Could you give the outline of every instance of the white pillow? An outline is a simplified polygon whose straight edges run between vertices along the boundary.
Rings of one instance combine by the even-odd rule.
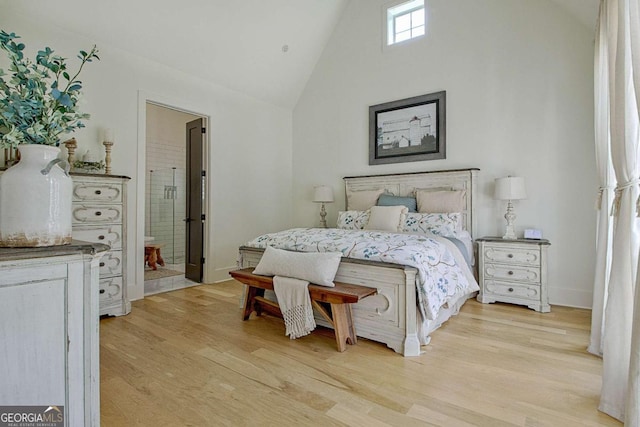
[[[462,229],[461,224],[461,213],[458,212],[454,213],[407,213],[403,222],[402,231],[413,233],[431,233],[442,236],[454,236],[457,231]]]
[[[367,210],[373,206],[375,206],[380,195],[384,193],[385,189],[377,189],[373,190],[369,190],[351,191],[347,193],[347,210],[355,210],[362,211]]]
[[[374,230],[394,232],[401,232],[405,216],[409,209],[405,206],[373,206],[370,210],[370,215],[369,220],[364,229],[367,230]]]
[[[275,275],[289,277],[308,281],[313,284],[331,287],[336,286],[333,282],[342,256],[342,252],[336,252],[308,253],[287,251],[267,246],[260,261],[254,270],[253,274],[270,276]]]
[[[348,211],[339,211],[338,215],[337,224],[337,228],[341,229],[356,230],[361,230],[365,227],[369,220],[370,213],[369,210],[363,211],[357,211],[352,210]]]
[[[449,213],[462,212],[464,207],[465,190],[452,190],[436,191],[425,189],[416,189],[415,194],[416,196],[418,212],[423,213]]]

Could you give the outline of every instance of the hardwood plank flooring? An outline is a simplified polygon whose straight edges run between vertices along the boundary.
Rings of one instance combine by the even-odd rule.
[[[242,322],[240,304],[242,285],[232,280],[216,285],[203,285],[156,295],[133,303],[131,315],[101,319],[101,421],[103,426],[507,426],[621,426],[619,422],[597,411],[601,382],[602,361],[586,352],[589,338],[590,311],[554,306],[551,313],[541,314],[523,307],[505,304],[481,304],[472,299],[466,303],[459,314],[432,334],[432,342],[419,357],[403,358],[384,345],[361,338],[343,353],[337,352],[333,332],[320,327],[310,335],[294,341],[284,336],[284,325],[281,319],[265,316]]]

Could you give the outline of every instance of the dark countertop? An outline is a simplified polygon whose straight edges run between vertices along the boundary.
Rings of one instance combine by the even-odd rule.
[[[111,248],[109,246],[101,243],[93,243],[77,240],[73,240],[71,244],[67,245],[29,248],[0,248],[0,261],[7,261],[48,257],[70,255],[81,253],[90,255],[94,255],[98,253],[107,251]]]
[[[117,175],[101,173],[94,173],[76,172],[72,170],[70,173],[71,176],[86,176],[90,177],[94,176],[103,177],[108,177],[126,179],[131,179],[130,177],[123,175]]]
[[[72,176],[90,176],[88,177],[94,176],[109,177],[125,179],[132,179],[128,176],[122,175],[116,175],[110,174],[108,175],[102,172],[103,173],[95,173],[77,172],[72,170],[68,173]],[[8,168],[4,167],[0,167],[0,172],[7,170]]]
[[[502,237],[494,236],[486,236],[475,240],[478,241],[494,242],[513,243],[535,244],[542,245],[550,245],[549,240],[545,239],[525,239],[521,238],[515,239],[503,239]]]

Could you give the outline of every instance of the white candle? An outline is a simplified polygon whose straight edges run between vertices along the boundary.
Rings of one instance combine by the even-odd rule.
[[[109,128],[104,130],[104,141],[109,142],[114,142],[114,134],[113,130]]]

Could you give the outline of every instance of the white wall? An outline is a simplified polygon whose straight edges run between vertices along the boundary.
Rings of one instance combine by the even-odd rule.
[[[595,173],[593,122],[593,32],[547,0],[427,0],[427,36],[404,45],[382,50],[382,17],[384,0],[351,0],[318,63],[294,111],[293,128],[294,223],[299,226],[317,224],[318,206],[310,202],[313,185],[326,184],[333,186],[337,202],[328,206],[328,221],[335,223],[338,210],[344,209],[343,176],[377,174],[472,167],[480,168],[480,199],[477,205],[479,235],[503,235],[505,204],[492,200],[493,179],[511,174],[525,177],[530,198],[515,203],[517,232],[521,235],[525,227],[541,228],[551,242],[549,266],[550,303],[590,307],[593,282],[595,219],[594,203],[597,184]],[[447,90],[447,160],[441,160],[374,166],[368,166],[368,106],[433,92]]]
[[[98,140],[99,129],[109,127],[115,130],[115,144],[113,148],[113,173],[130,176],[127,219],[129,224],[128,239],[129,260],[128,264],[129,294],[132,298],[141,298],[143,294],[142,265],[143,261],[144,187],[139,178],[138,167],[144,177],[144,149],[138,151],[138,145],[144,146],[144,106],[139,106],[139,99],[149,99],[185,109],[209,117],[209,138],[208,179],[209,191],[207,249],[204,279],[210,282],[227,278],[228,269],[235,268],[238,246],[261,233],[290,226],[292,215],[291,133],[292,125],[291,111],[262,102],[238,93],[101,44],[99,48],[101,61],[88,66],[82,77],[85,87],[84,110],[92,115],[87,127],[74,135],[82,148],[101,149]],[[0,16],[0,28],[21,35],[31,57],[37,50],[47,45],[65,56],[74,58],[78,50],[89,48],[94,42],[59,29],[48,27],[44,22],[32,22],[27,18],[3,12]]]

